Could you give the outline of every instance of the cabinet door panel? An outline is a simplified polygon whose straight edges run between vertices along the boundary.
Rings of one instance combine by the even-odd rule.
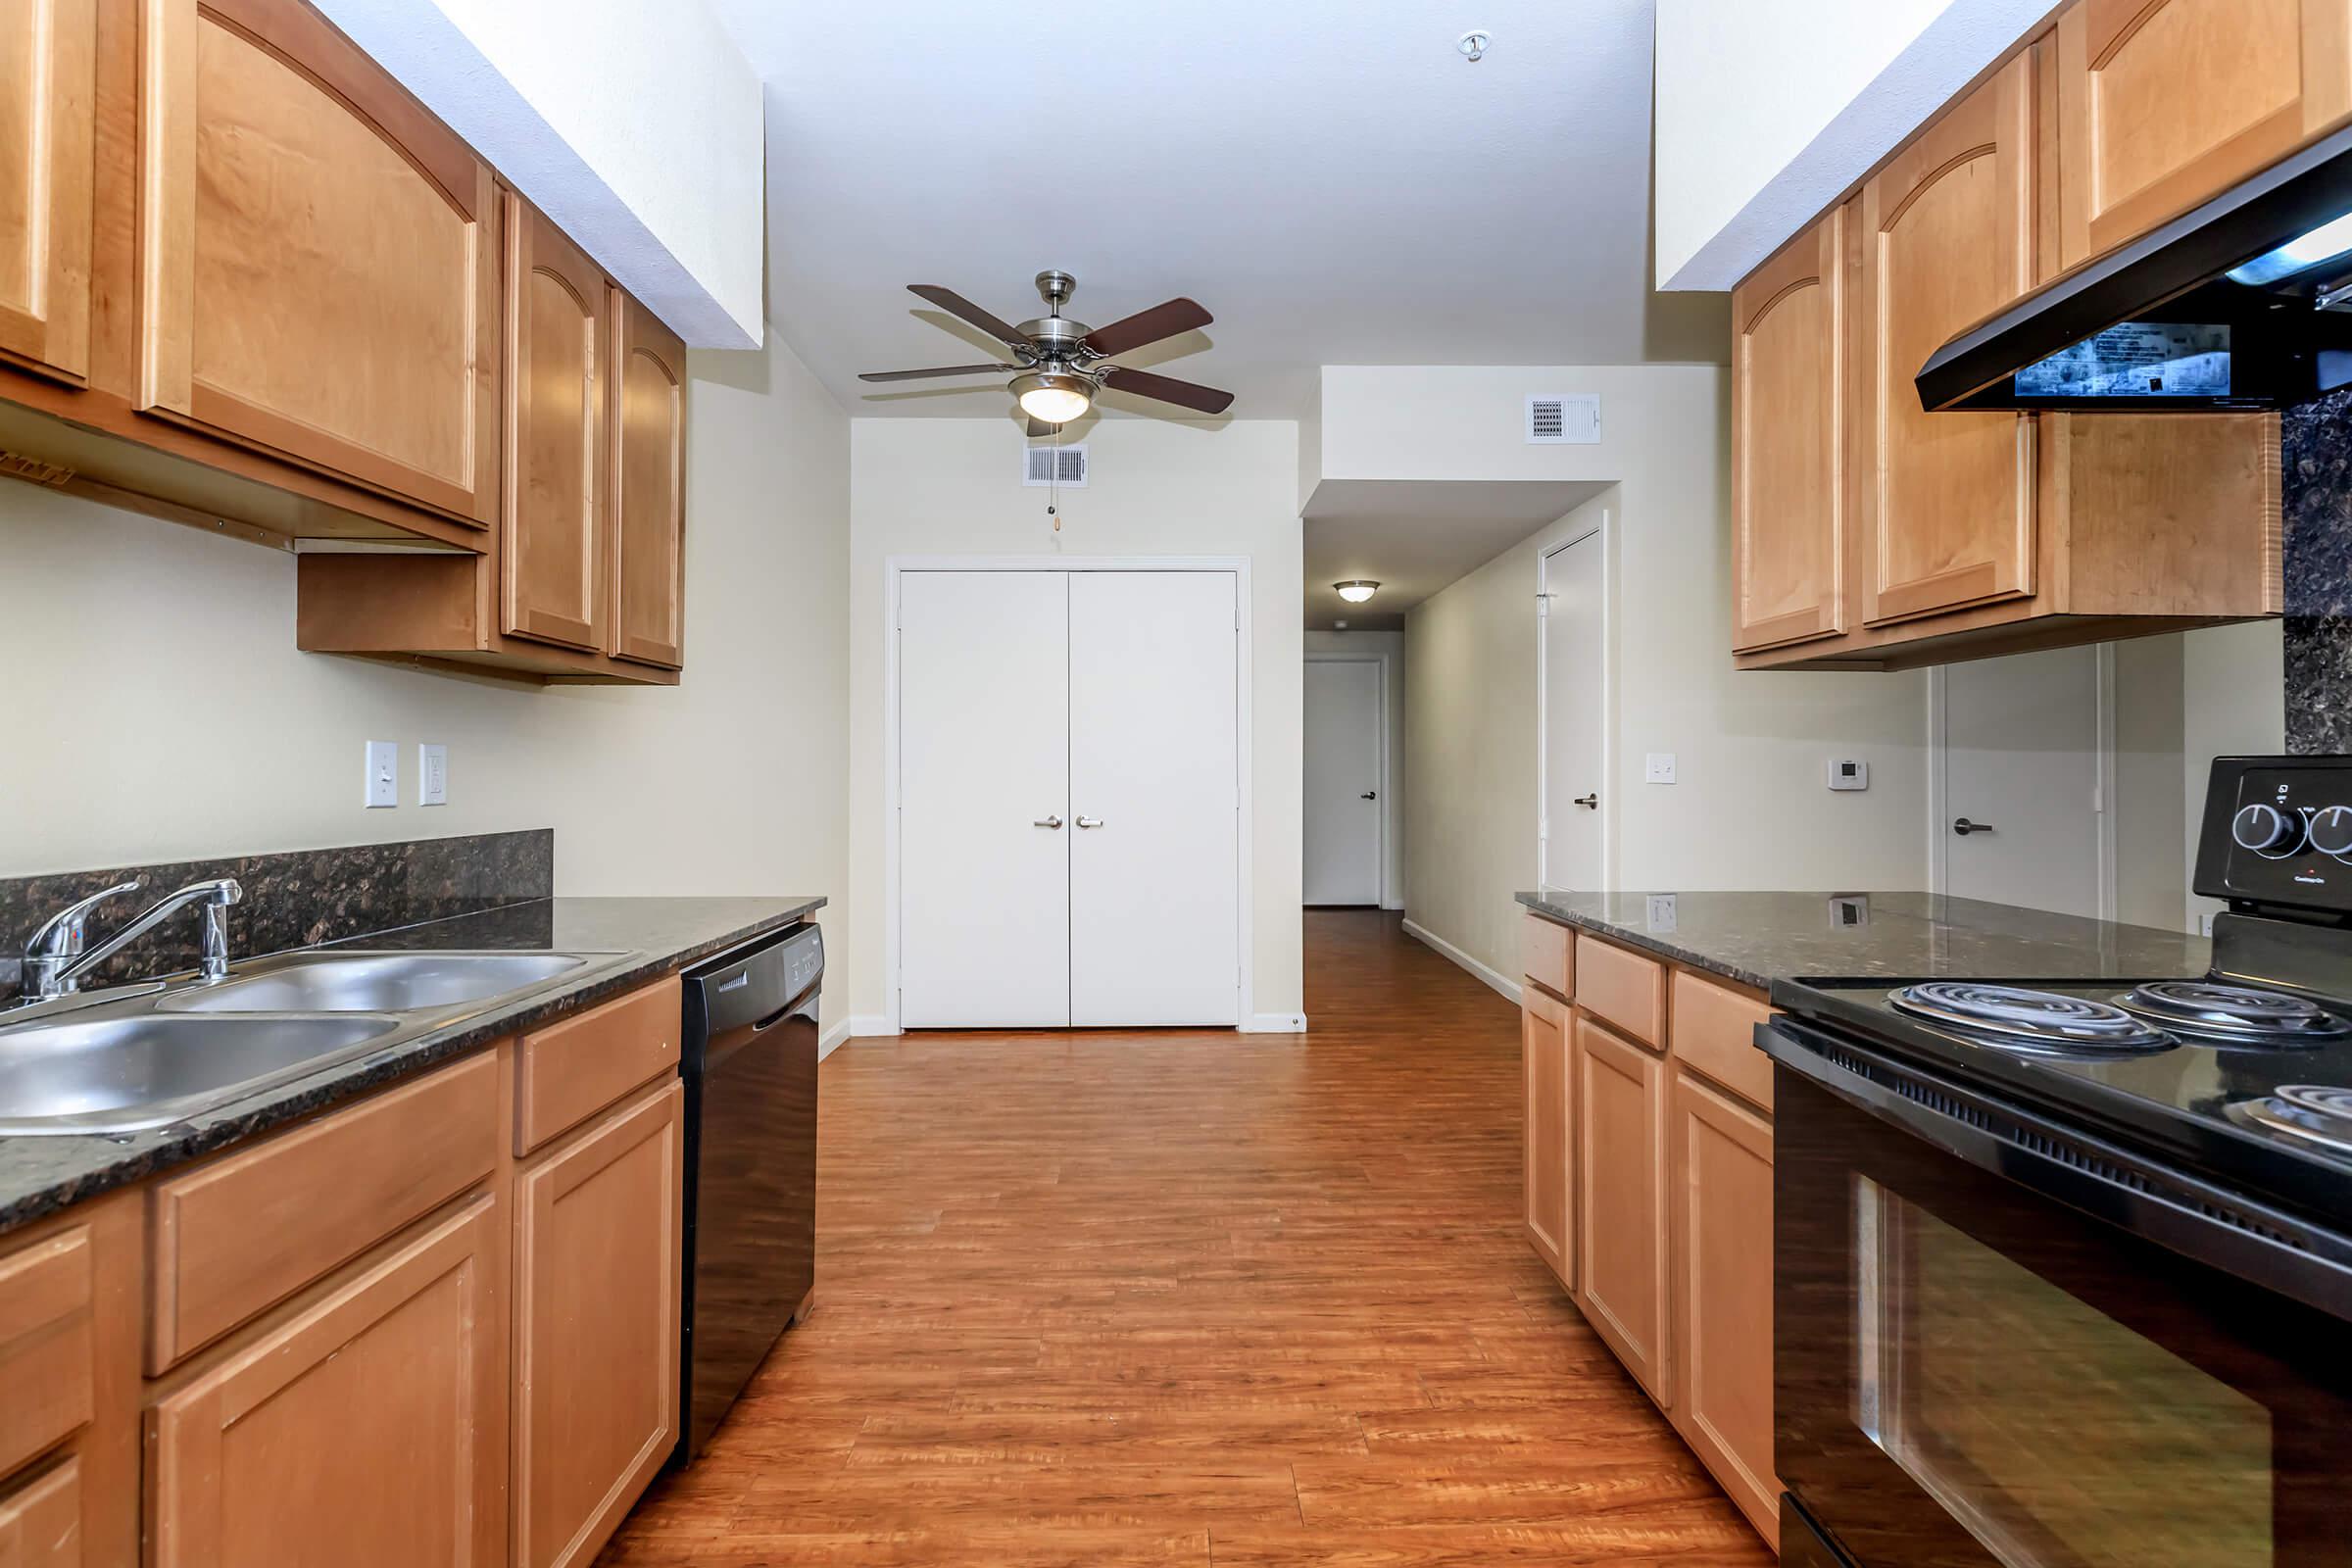
[[[676,1436],[683,1086],[673,1081],[621,1108],[580,1139],[520,1175],[518,1183],[518,1266],[514,1378],[514,1555],[517,1568],[589,1563],[670,1451]]]
[[[1845,418],[1842,350],[1846,331],[1843,270],[1846,210],[1841,205],[1747,279],[1735,293],[1734,391],[1735,650],[1748,651],[1835,635],[1844,630],[1842,555],[1844,489],[1840,459]]]
[[[496,245],[492,172],[308,7],[289,0],[151,0],[144,13],[141,89],[141,406],[470,521],[488,523],[495,502]]]
[[[2269,166],[2352,116],[2352,5],[2345,0],[2082,0],[2059,17],[2057,36],[2061,263],[2069,269],[2127,241]]]
[[[603,648],[604,497],[600,471],[605,410],[603,330],[608,305],[606,280],[588,258],[533,209],[509,197],[507,493],[503,536],[504,628],[509,634],[592,651]]]
[[[612,377],[613,600],[610,653],[614,657],[672,668],[682,665],[685,388],[685,348],[642,305],[615,290],[612,294],[616,345]]]
[[[2034,588],[2034,429],[2029,416],[2006,413],[1925,413],[1913,377],[1932,353],[1954,335],[2026,294],[2033,277],[2031,54],[2021,55],[1936,122],[1862,188],[1861,206],[1867,435],[1865,501],[1870,549],[1865,619],[1886,622],[2031,593]]]
[[[341,1568],[414,1568],[417,1563],[488,1568],[504,1562],[506,1420],[503,1212],[486,1194],[286,1323],[263,1333],[214,1369],[160,1400],[151,1413],[147,1511],[153,1568],[208,1568],[217,1564],[335,1563]]]
[[[1664,1060],[1580,1015],[1572,1059],[1575,1076],[1577,1298],[1589,1319],[1656,1401],[1665,1406],[1673,1396],[1667,1346],[1668,1259],[1666,1243],[1667,1105]]]
[[[1770,1123],[1691,1076],[1678,1073],[1674,1120],[1676,1363],[1674,1419],[1679,1430],[1768,1541],[1777,1539],[1780,1486],[1774,1471],[1773,1305],[1773,1137]]]
[[[1557,1001],[1531,987],[1525,991],[1522,1015],[1524,1102],[1523,1108],[1524,1224],[1534,1250],[1564,1285],[1572,1284],[1573,1254],[1568,1233],[1571,1213],[1571,1071],[1566,1008]]]
[[[0,19],[0,357],[77,384],[85,384],[89,368],[96,34],[96,0],[18,0]]]

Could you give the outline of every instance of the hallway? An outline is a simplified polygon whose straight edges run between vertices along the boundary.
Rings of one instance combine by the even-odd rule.
[[[787,1337],[695,1469],[657,1488],[600,1560],[612,1568],[742,1568],[818,1563],[1112,1568],[1146,1564],[1464,1568],[1479,1563],[1762,1565],[1773,1559],[1521,1241],[1517,1017],[1507,1002],[1402,934],[1394,913],[1310,910],[1305,917],[1308,1036],[1180,1034],[918,1035],[841,1050],[823,1065],[818,1280],[811,1319]]]

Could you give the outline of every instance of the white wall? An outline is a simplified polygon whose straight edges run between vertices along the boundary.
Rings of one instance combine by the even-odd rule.
[[[0,876],[109,864],[540,827],[555,828],[557,892],[567,895],[823,894],[835,900],[823,921],[838,932],[847,913],[848,420],[815,379],[780,345],[762,353],[690,356],[686,673],[678,688],[527,687],[297,652],[293,557],[9,482],[0,483],[0,666],[38,676],[16,684],[0,754]],[[402,807],[368,811],[359,807],[364,741],[400,742]],[[415,745],[448,744],[450,805],[416,807]],[[828,1022],[846,1013],[852,973],[840,945],[825,1004]]]
[[[1925,678],[1920,674],[1738,672],[1731,654],[1727,373],[1718,368],[1327,368],[1323,386],[1324,474],[1338,477],[1604,479],[1618,486],[1579,511],[1610,510],[1615,772],[1602,786],[1617,802],[1608,817],[1619,885],[1627,889],[1912,888],[1925,884]],[[1406,628],[1408,914],[1416,923],[1487,963],[1512,963],[1512,894],[1535,876],[1537,560],[1569,530],[1555,522],[1411,612]],[[1604,440],[1595,446],[1532,446],[1521,440],[1522,401],[1531,390],[1600,393]],[[1872,789],[1859,794],[1827,791],[1824,766],[1834,754],[1871,760]],[[1644,753],[1675,752],[1680,782],[1670,787],[1642,783]]]
[[[2053,10],[2053,0],[1657,0],[1654,158],[1655,276],[1661,289],[1727,289],[1763,261]]]
[[[761,83],[701,0],[319,0],[322,10],[692,346],[742,349],[760,345],[763,323],[764,120]]]
[[[1297,426],[1289,421],[1199,422],[1105,416],[1086,431],[1092,465],[1088,489],[1061,491],[1062,529],[1057,536],[1046,516],[1047,492],[1020,485],[1022,436],[1011,420],[963,418],[856,418],[851,421],[851,882],[858,889],[851,944],[857,1028],[879,1031],[893,980],[885,971],[882,748],[884,563],[894,557],[1069,555],[1091,557],[1248,557],[1251,562],[1253,881],[1250,891],[1256,1013],[1295,1015],[1300,1012],[1302,564],[1297,502]]]
[[[1383,907],[1402,909],[1406,903],[1405,809],[1405,757],[1404,637],[1402,631],[1344,631],[1310,628],[1304,632],[1306,654],[1377,658],[1383,669],[1385,698],[1386,763],[1379,789],[1384,852]]]

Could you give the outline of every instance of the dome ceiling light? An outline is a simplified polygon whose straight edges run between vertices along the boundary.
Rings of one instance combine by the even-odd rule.
[[[1333,586],[1343,599],[1351,604],[1360,604],[1370,600],[1381,584],[1376,580],[1357,579],[1335,583]]]

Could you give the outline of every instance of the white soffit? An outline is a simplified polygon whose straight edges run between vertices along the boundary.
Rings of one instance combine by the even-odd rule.
[[[701,0],[317,0],[325,15],[469,144],[691,347],[744,349],[763,343],[764,98],[756,74]]]
[[[1828,207],[1979,75],[2035,30],[2057,9],[2053,0],[1952,0],[1716,232],[1656,286],[1662,291],[1728,291]],[[1751,92],[1820,94],[1825,83],[1785,75],[1749,83]],[[1714,110],[1727,118],[1727,133],[1736,134],[1747,110],[1733,106]],[[1673,69],[1661,60],[1659,74],[1663,88]],[[1668,94],[1661,92],[1660,115],[1668,113]],[[1715,0],[1693,0],[1702,10]],[[1673,176],[1661,167],[1661,182]]]

